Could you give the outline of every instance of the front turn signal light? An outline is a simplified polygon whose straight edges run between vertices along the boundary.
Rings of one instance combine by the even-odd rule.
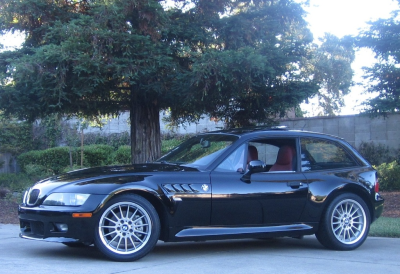
[[[73,213],[72,216],[74,218],[88,218],[92,217],[92,213]]]

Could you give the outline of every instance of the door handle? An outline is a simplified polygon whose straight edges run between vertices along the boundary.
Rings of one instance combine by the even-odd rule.
[[[294,188],[292,189],[298,188],[304,185],[303,184],[302,182],[288,182],[287,185],[292,188]]]

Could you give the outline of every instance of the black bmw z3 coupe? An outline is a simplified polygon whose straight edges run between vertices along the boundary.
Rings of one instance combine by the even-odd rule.
[[[315,234],[320,243],[327,248],[337,250],[352,250],[363,244],[367,237],[371,223],[381,215],[384,201],[379,194],[379,186],[377,172],[352,146],[342,139],[330,135],[282,129],[235,129],[199,134],[184,142],[154,162],[123,166],[110,166],[90,168],[59,175],[38,182],[25,192],[23,203],[19,206],[20,234],[22,238],[57,242],[73,247],[94,245],[108,258],[118,261],[133,261],[141,258],[150,252],[159,240],[167,242],[216,240],[244,238],[297,237]]]

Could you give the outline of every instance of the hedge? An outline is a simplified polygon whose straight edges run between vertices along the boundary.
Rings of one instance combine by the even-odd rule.
[[[21,154],[18,158],[18,161],[23,172],[27,173],[31,173],[32,168],[35,170],[42,170],[47,173],[57,174],[63,172],[70,164],[70,151],[68,147],[57,147],[44,150],[36,150]],[[106,145],[91,145],[84,147],[84,159],[83,166],[90,167],[112,164],[113,147]],[[81,156],[79,147],[72,150],[72,160],[75,165],[79,165]]]
[[[84,165],[92,167],[112,164],[112,157],[111,157],[114,150],[112,146],[106,145],[91,145],[87,146],[84,146]]]
[[[390,163],[384,163],[378,166],[375,166],[378,172],[379,176],[379,180],[380,190],[385,191],[391,191],[400,190],[400,165],[396,162],[398,161],[394,161]]]
[[[18,161],[22,170],[25,172],[27,171],[27,165],[37,165],[41,166],[55,174],[61,172],[64,168],[70,164],[69,157],[69,147],[56,147],[44,150],[36,150],[27,152],[22,154],[18,157]]]
[[[123,145],[125,146],[120,146],[113,154],[112,160],[113,158],[113,164],[130,164],[131,162],[131,147],[127,145]]]

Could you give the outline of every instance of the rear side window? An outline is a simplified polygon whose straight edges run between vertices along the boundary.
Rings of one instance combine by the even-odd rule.
[[[330,169],[350,167],[357,166],[357,164],[348,152],[341,146],[337,143],[329,140],[316,139],[308,138],[301,138],[301,145],[302,171],[309,171]]]

